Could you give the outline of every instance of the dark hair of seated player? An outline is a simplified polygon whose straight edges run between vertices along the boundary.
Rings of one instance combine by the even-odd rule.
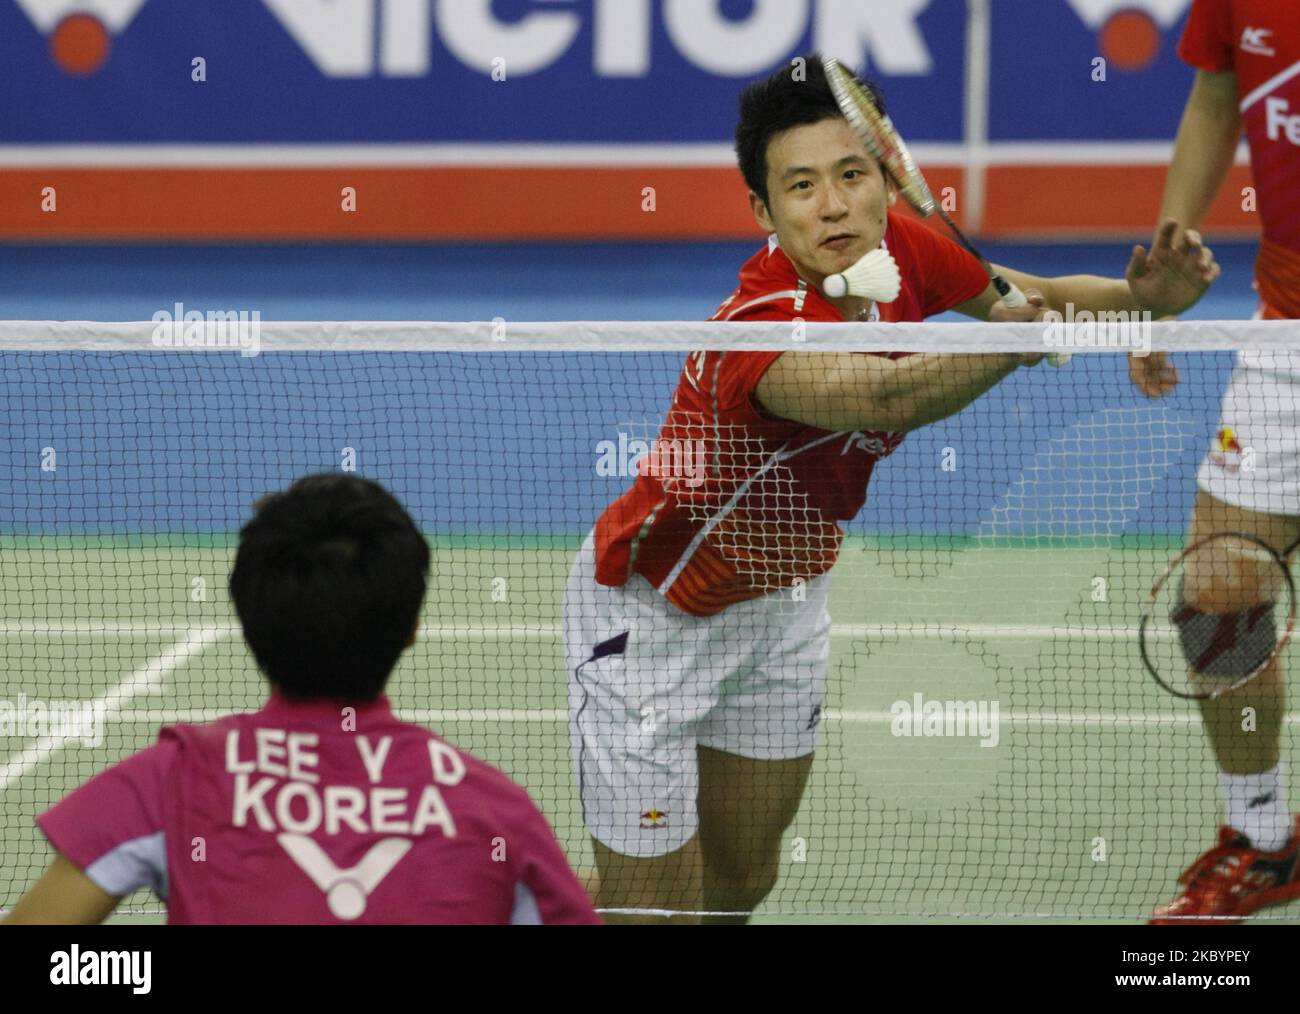
[[[426,587],[431,553],[421,533],[400,503],[378,483],[352,475],[336,473],[307,476],[256,503],[254,517],[243,527],[230,582],[231,595],[248,644],[262,671],[281,694],[294,699],[330,698],[367,701],[381,694],[398,657],[412,642]]]
[[[741,94],[735,145],[739,167],[749,187],[769,206],[767,149],[775,136],[795,127],[818,123],[825,119],[843,117],[826,76],[820,53],[804,54],[798,75],[794,66],[785,65],[768,77],[749,84]],[[883,96],[874,82],[855,75],[881,111],[885,111]]]

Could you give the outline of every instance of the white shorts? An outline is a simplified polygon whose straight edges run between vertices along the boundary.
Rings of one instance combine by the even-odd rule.
[[[1238,508],[1264,514],[1300,516],[1300,356],[1253,352],[1241,352],[1224,396],[1219,428],[1197,474],[1198,486],[1217,500]]]
[[[565,593],[564,622],[573,749],[586,826],[597,840],[619,854],[636,857],[662,856],[683,847],[697,832],[698,745],[757,760],[793,759],[811,754],[816,747],[829,654],[830,620],[826,605],[829,574],[808,582],[797,596],[792,590],[738,603],[711,617],[693,617],[672,605],[638,574],[625,587],[607,587],[596,583],[593,538],[589,534],[573,566]]]

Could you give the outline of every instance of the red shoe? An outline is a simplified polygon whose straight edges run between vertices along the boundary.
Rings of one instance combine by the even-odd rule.
[[[1247,838],[1231,827],[1222,827],[1219,832],[1219,842],[1191,865],[1178,880],[1184,888],[1172,902],[1159,906],[1149,922],[1154,925],[1199,922],[1231,924],[1258,909],[1300,897],[1300,817],[1297,817],[1291,838],[1280,851],[1266,852],[1253,848]]]

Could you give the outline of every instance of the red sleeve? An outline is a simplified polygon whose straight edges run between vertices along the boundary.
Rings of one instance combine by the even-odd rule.
[[[731,409],[749,402],[763,376],[770,367],[783,353],[779,351],[733,351],[725,354],[717,379],[718,406],[722,409]]]
[[[532,815],[526,830],[526,857],[522,872],[521,891],[517,890],[515,912],[512,922],[551,925],[598,925],[602,922],[594,909],[585,889],[573,871],[545,818],[530,801]]]
[[[157,886],[166,860],[154,845],[144,846],[138,844],[164,831],[163,806],[168,771],[173,767],[175,744],[165,740],[131,756],[95,776],[37,818],[37,824],[55,848],[84,871],[104,890],[119,897],[141,886]]]
[[[956,242],[914,219],[890,213],[895,256],[906,279],[915,291],[923,319],[945,312],[983,293],[990,283],[988,275],[980,262]]]
[[[726,408],[752,403],[752,396],[763,376],[784,351],[737,351],[727,353],[717,379],[717,393],[720,406]],[[789,298],[759,304],[733,318],[734,321],[753,322],[792,322],[796,321],[841,323],[845,320],[838,310],[810,287],[802,312],[796,312]]]
[[[1189,64],[1201,70],[1210,71],[1233,70],[1234,38],[1230,0],[1194,0],[1178,49],[1180,57]]]

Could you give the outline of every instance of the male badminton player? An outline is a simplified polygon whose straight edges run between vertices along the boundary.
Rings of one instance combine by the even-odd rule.
[[[97,923],[109,915],[123,896],[149,886],[165,899],[171,923],[597,923],[598,919],[546,822],[523,790],[493,768],[425,729],[396,719],[383,692],[392,667],[414,639],[430,561],[427,544],[404,508],[382,487],[352,475],[311,476],[264,500],[242,532],[229,586],[249,646],[271,685],[270,701],[257,713],[231,715],[210,724],[166,726],[156,744],[107,769],[37,819],[57,853],[44,876],[9,913],[8,923]]]
[[[1260,304],[1257,319],[1300,319],[1300,54],[1300,20],[1270,0],[1195,0],[1180,45],[1180,55],[1198,71],[1181,123],[1160,214],[1198,228],[1225,179],[1244,128],[1250,152],[1264,235],[1255,268]],[[1280,758],[1280,732],[1286,709],[1282,658],[1278,656],[1246,686],[1202,703],[1202,717],[1216,757],[1227,820],[1214,845],[1184,872],[1176,898],[1156,910],[1154,922],[1231,919],[1300,896],[1300,819],[1291,817]],[[1281,550],[1300,535],[1300,354],[1241,352],[1223,401],[1220,429],[1200,468],[1189,538],[1194,542],[1218,532],[1245,532]],[[1135,381],[1150,394],[1161,394],[1172,374],[1161,356],[1133,363]],[[1208,585],[1184,590],[1193,606],[1199,593],[1222,594]],[[1258,588],[1236,588],[1245,603],[1258,601]],[[1253,469],[1241,468],[1240,448],[1253,450]],[[1254,709],[1254,723],[1242,722],[1245,708]]]
[[[1036,356],[709,352],[689,356],[660,437],[663,452],[600,517],[574,563],[564,599],[573,742],[580,794],[600,873],[598,906],[620,917],[652,919],[675,912],[714,913],[718,921],[744,921],[777,881],[782,834],[799,808],[816,744],[829,649],[827,579],[843,534],[837,522],[854,517],[863,504],[872,468],[897,447],[906,432],[952,414]],[[1171,312],[1194,304],[1219,270],[1209,251],[1194,241],[1171,245],[1173,222],[1150,252],[1136,250],[1125,280],[1085,276],[1046,278],[998,269],[1031,297],[1030,306],[1004,307],[980,262],[952,241],[891,210],[896,191],[841,114],[816,54],[805,57],[806,79],[787,68],[746,88],[741,101],[736,147],[755,220],[772,237],[740,270],[740,284],[712,319],[746,321],[917,321],[953,308],[981,320],[1039,320],[1047,308]],[[888,305],[822,297],[821,284],[878,248],[888,248],[902,271],[902,292]],[[684,449],[706,467],[674,470]]]

